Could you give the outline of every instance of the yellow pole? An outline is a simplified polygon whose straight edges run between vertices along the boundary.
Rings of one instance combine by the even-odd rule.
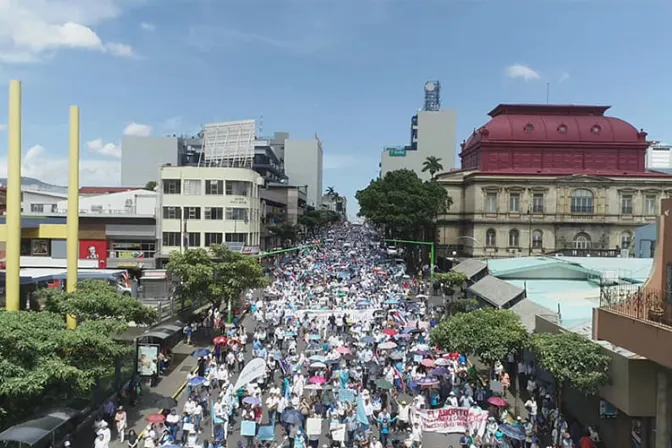
[[[9,87],[8,152],[8,175],[7,198],[6,231],[6,310],[11,311],[18,311],[20,307],[20,256],[21,234],[21,98],[21,81],[11,80]]]
[[[69,140],[69,171],[68,194],[67,235],[67,292],[74,292],[76,289],[78,278],[79,241],[78,237],[79,231],[79,167],[80,145],[80,112],[78,106],[70,106],[70,113]],[[77,322],[75,316],[67,315],[67,326],[70,330],[76,328]]]

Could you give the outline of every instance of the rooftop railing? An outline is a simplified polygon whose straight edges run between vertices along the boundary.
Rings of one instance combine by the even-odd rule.
[[[672,328],[672,303],[669,302],[672,297],[672,291],[668,291],[647,287],[641,285],[625,284],[618,284],[614,285],[603,285],[600,289],[600,308],[608,309],[632,318],[663,325]]]

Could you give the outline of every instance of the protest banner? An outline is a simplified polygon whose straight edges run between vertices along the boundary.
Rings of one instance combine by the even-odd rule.
[[[413,417],[416,421],[419,419],[423,431],[431,432],[450,433],[463,433],[466,429],[473,433],[474,429],[481,436],[483,436],[489,413],[485,411],[473,408],[449,407],[439,409],[419,411],[413,411]]]
[[[306,434],[310,436],[311,435],[317,435],[321,434],[322,430],[322,419],[320,418],[308,418],[306,422]]]

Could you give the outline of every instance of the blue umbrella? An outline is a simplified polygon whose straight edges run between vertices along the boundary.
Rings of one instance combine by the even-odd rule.
[[[286,410],[282,413],[281,417],[281,421],[288,424],[294,424],[299,425],[303,423],[304,418],[302,414],[296,410],[290,409],[291,410]]]
[[[361,342],[368,344],[371,344],[376,342],[376,340],[374,337],[370,336],[366,336],[361,339]]]
[[[502,423],[504,424],[499,425],[499,429],[503,434],[512,439],[519,440],[525,440],[526,435],[523,429],[519,427],[506,423]]]
[[[389,299],[384,302],[384,303],[390,305],[395,305],[399,303],[399,301],[394,299]]]
[[[328,359],[324,356],[318,355],[311,355],[309,359],[310,361],[319,362],[324,362]]]
[[[243,403],[253,405],[257,405],[261,403],[261,401],[259,398],[251,396],[249,396],[243,399]]]
[[[206,357],[211,354],[209,350],[204,348],[200,348],[192,352],[191,356],[199,358],[204,357]]]
[[[199,376],[197,376],[190,379],[189,378],[188,385],[191,386],[199,386],[206,382],[206,378]]]

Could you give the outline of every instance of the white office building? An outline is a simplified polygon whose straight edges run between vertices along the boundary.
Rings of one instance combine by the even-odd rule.
[[[243,168],[213,167],[163,166],[159,172],[157,235],[160,247],[158,257],[165,258],[172,252],[192,248],[205,248],[215,244],[227,244],[232,250],[243,251],[254,251],[259,247],[261,218],[260,213],[260,188],[263,184],[263,178],[254,170]]]
[[[285,140],[284,155],[285,172],[288,177],[291,184],[300,187],[307,186],[307,204],[317,209],[321,208],[323,188],[323,151],[321,141],[317,138],[310,140],[295,140],[291,139]]]

